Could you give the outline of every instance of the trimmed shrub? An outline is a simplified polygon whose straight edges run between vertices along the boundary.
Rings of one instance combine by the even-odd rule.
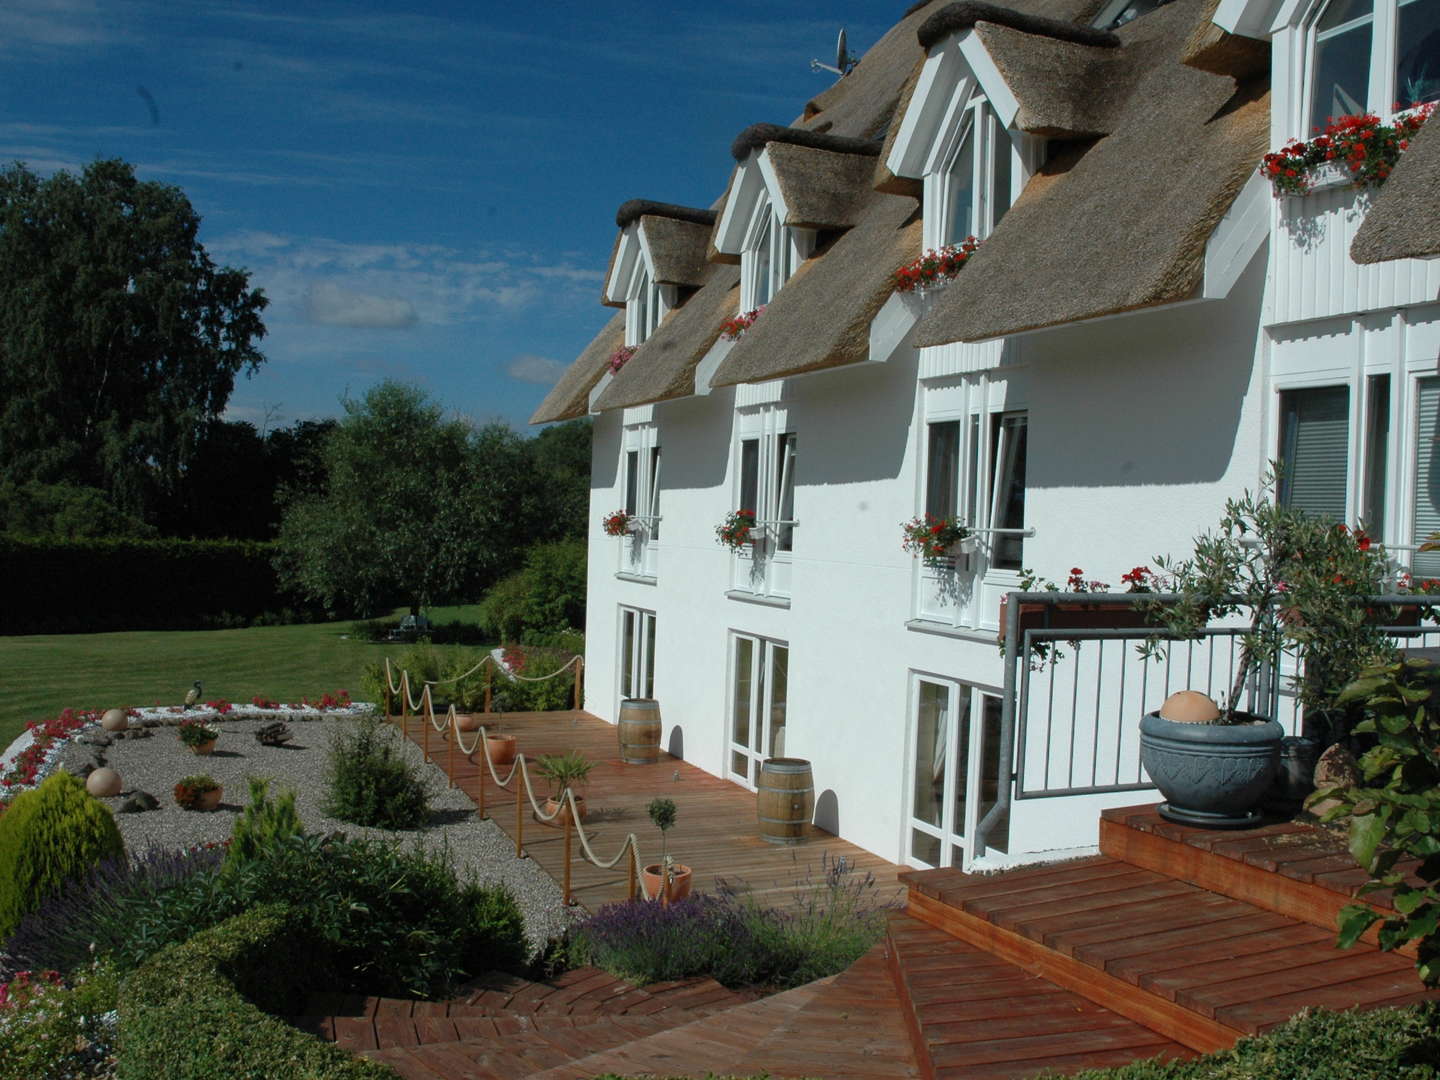
[[[158,954],[125,982],[119,1001],[119,1034],[124,1049],[116,1072],[120,1080],[208,1080],[221,1076],[238,1080],[270,1080],[277,1077],[304,1077],[313,1080],[365,1080],[396,1077],[385,1065],[351,1056],[339,1048],[299,1031],[266,1012],[298,1011],[313,984],[314,965],[305,962],[306,943],[294,933],[294,915],[282,906],[267,905],[238,916]]]
[[[193,929],[215,921],[208,913],[214,900],[209,889],[194,887],[194,878],[207,883],[221,863],[221,851],[216,847],[187,852],[152,847],[139,856],[107,858],[87,876],[73,880],[60,892],[47,899],[23,919],[5,949],[35,969],[52,968],[68,973],[84,966],[90,959],[89,947],[94,943],[97,955],[113,959],[122,970],[131,970],[165,944],[183,940]]]
[[[528,953],[523,915],[516,900],[504,886],[471,884],[464,887],[460,900],[469,918],[463,944],[464,963],[470,973],[479,973],[490,970],[520,971],[525,965]]]
[[[526,679],[509,680],[503,674],[495,677],[491,708],[496,712],[521,712],[563,710],[571,708],[573,704],[574,684],[573,675],[568,672],[555,678],[537,682],[527,681],[557,672],[573,659],[573,654],[553,649],[525,647],[523,651],[524,661],[521,673]]]
[[[23,918],[47,896],[58,891],[68,880],[90,873],[102,859],[123,855],[123,842],[110,810],[87,793],[81,780],[59,769],[36,789],[18,795],[0,818],[0,941],[9,936]]]
[[[231,842],[224,859],[223,868],[226,872],[235,870],[240,864],[257,859],[292,836],[303,834],[303,829],[295,807],[296,792],[287,789],[273,803],[268,796],[269,780],[251,777],[249,781],[250,803],[235,824],[232,833]]]
[[[586,590],[586,545],[580,541],[559,541],[532,546],[527,553],[523,569],[502,579],[490,588],[481,604],[481,620],[505,642],[532,641],[584,625]]]
[[[393,829],[412,829],[426,823],[429,813],[425,788],[414,767],[398,753],[388,730],[382,733],[380,721],[371,715],[358,719],[349,732],[337,731],[331,740],[327,797],[324,806],[326,813],[341,820],[365,826]]]

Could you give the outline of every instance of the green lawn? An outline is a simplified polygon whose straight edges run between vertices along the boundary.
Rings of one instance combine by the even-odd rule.
[[[202,680],[206,701],[221,698],[244,704],[257,694],[287,702],[346,688],[358,697],[362,667],[388,654],[395,656],[403,646],[347,640],[351,622],[211,631],[131,632],[78,635],[0,636],[0,751],[22,731],[27,722],[55,715],[63,708],[98,708],[178,704],[194,679]],[[433,622],[475,621],[475,606],[434,608],[427,613]]]

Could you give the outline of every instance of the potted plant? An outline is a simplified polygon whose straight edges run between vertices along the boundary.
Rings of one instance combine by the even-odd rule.
[[[178,730],[178,735],[181,742],[197,755],[208,755],[212,753],[220,732],[210,727],[199,719],[186,719],[181,721]]]
[[[728,514],[721,524],[716,527],[717,542],[736,552],[747,544],[760,539],[764,532],[756,525],[756,514],[753,510],[739,509]]]
[[[1137,602],[1104,604],[1080,598],[1078,594],[1110,593],[1112,587],[1105,582],[1087,578],[1082,567],[1072,567],[1063,588],[1028,569],[1021,569],[1021,591],[1077,594],[1077,599],[1054,604],[1020,603],[1018,624],[1021,634],[1030,629],[1117,629],[1160,625],[1157,619]],[[1127,594],[1147,594],[1156,591],[1156,576],[1150,568],[1138,565],[1120,576]],[[1064,656],[1049,639],[1032,643],[1032,658],[1037,667],[1060,659]],[[997,638],[1000,651],[1004,655],[1008,630],[1009,594],[1000,597]]]
[[[1367,665],[1394,652],[1386,637],[1369,619],[1363,598],[1385,592],[1388,573],[1379,547],[1341,525],[1272,500],[1273,470],[1257,496],[1249,492],[1228,502],[1218,528],[1197,538],[1193,555],[1184,560],[1156,559],[1172,594],[1166,600],[1152,599],[1145,607],[1176,638],[1195,639],[1213,619],[1239,615],[1247,620],[1238,636],[1240,647],[1232,683],[1222,706],[1206,708],[1193,697],[1172,696],[1162,708],[1145,716],[1141,725],[1141,761],[1166,800],[1159,812],[1171,821],[1214,827],[1244,827],[1260,820],[1256,808],[1277,772],[1284,730],[1274,719],[1241,711],[1240,702],[1247,683],[1287,652],[1297,660],[1296,692],[1304,711],[1308,743],[1334,738],[1342,721],[1335,705],[1342,689]],[[1162,657],[1167,645],[1153,635],[1141,647],[1145,656]],[[1317,746],[1291,747],[1307,756]]]
[[[517,740],[515,735],[502,733],[503,717],[496,713],[494,727],[486,727],[486,751],[492,764],[497,768],[507,767],[513,763],[517,755]]]
[[[585,784],[594,764],[579,752],[573,750],[563,755],[540,755],[537,760],[537,772],[551,783],[552,794],[547,798],[544,811],[547,818],[546,823],[556,828],[570,823],[570,811],[568,805],[562,805],[561,799],[567,789],[572,791],[580,820],[585,817],[585,799],[574,790]]]
[[[651,820],[662,833],[662,858],[659,863],[647,865],[642,869],[646,895],[653,898],[658,897],[664,903],[681,900],[690,894],[692,879],[691,867],[676,863],[667,851],[666,834],[675,823],[677,811],[676,802],[667,798],[655,798],[648,805],[648,813]]]
[[[933,564],[952,556],[957,548],[962,553],[968,554],[973,549],[975,541],[968,527],[953,517],[937,518],[928,513],[902,524],[902,550],[916,557],[923,557],[927,563]]]
[[[186,810],[201,811],[212,811],[218,808],[223,794],[223,788],[215,779],[207,774],[195,774],[183,778],[174,786],[174,798],[177,805]]]
[[[614,537],[624,536],[634,531],[635,521],[633,515],[621,509],[613,512],[602,519],[602,528],[606,535]]]

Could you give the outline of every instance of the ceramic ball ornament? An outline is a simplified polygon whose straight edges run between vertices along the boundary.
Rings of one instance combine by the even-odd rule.
[[[1197,691],[1185,690],[1176,692],[1166,699],[1159,711],[1160,717],[1175,723],[1210,724],[1218,720],[1221,714],[1217,705],[1208,695]]]
[[[108,732],[114,732],[125,731],[128,727],[128,719],[124,710],[117,708],[111,708],[104,713],[101,722],[102,728]]]
[[[122,782],[120,774],[114,769],[107,767],[101,767],[92,771],[86,779],[86,789],[93,796],[100,798],[111,797],[119,795],[122,789]]]

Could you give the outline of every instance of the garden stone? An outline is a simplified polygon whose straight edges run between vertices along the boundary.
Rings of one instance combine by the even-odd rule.
[[[120,813],[136,813],[155,810],[159,807],[159,800],[150,793],[143,791],[136,791],[125,800],[119,809]]]
[[[1336,744],[1326,749],[1320,756],[1314,771],[1314,785],[1317,790],[1329,787],[1351,788],[1357,785],[1362,778],[1354,755],[1342,745]],[[1308,807],[1311,813],[1321,817],[1330,809],[1340,804],[1338,799],[1322,799]]]
[[[110,746],[113,742],[112,738],[108,735],[97,733],[85,732],[75,737],[75,741],[83,744],[97,746]]]

